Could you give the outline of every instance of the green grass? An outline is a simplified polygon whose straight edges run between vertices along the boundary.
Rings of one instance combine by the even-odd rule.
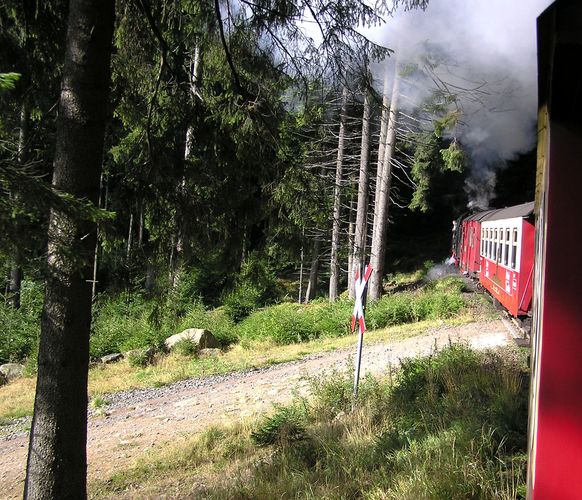
[[[336,337],[350,334],[350,319],[354,302],[345,299],[332,303],[325,301],[317,301],[308,305],[285,303],[270,307],[254,313],[242,321],[237,327],[237,333],[243,345],[253,340],[262,339],[271,339],[278,344],[288,344],[308,341],[324,337]],[[467,304],[461,294],[464,283],[458,278],[448,278],[430,283],[415,291],[401,292],[385,295],[378,301],[367,308],[367,324],[370,329],[377,329],[400,324],[416,322],[429,319],[435,320],[451,318],[459,313]]]
[[[299,359],[308,355],[353,346],[357,337],[349,332],[348,326],[353,306],[346,300],[331,304],[325,301],[317,301],[309,305],[283,304],[269,307],[254,313],[235,327],[222,308],[208,311],[198,304],[192,304],[179,320],[173,320],[174,330],[167,326],[159,332],[149,323],[148,314],[153,306],[137,297],[133,303],[127,296],[125,302],[120,300],[109,303],[102,297],[101,319],[95,326],[93,341],[103,346],[111,342],[115,349],[123,350],[148,343],[144,341],[157,335],[156,345],[168,335],[189,327],[209,328],[225,345],[241,335],[241,343],[233,343],[218,357],[201,359],[188,355],[158,353],[152,357],[135,353],[122,362],[108,365],[99,365],[89,371],[89,395],[110,393],[137,388],[158,387],[188,378],[194,378],[265,366]],[[462,281],[447,279],[429,284],[422,290],[389,294],[368,310],[368,328],[377,328],[366,333],[366,342],[393,341],[421,334],[427,329],[445,324],[451,326],[496,317],[493,308],[479,294],[464,298],[460,294]],[[31,414],[34,396],[34,379],[26,377],[0,388],[0,419],[16,418]],[[408,318],[414,323],[401,323]],[[395,324],[386,329],[384,324]]]
[[[149,348],[161,349],[166,338],[187,328],[208,328],[224,347],[239,342],[246,346],[256,341],[271,341],[280,345],[310,341],[320,338],[345,336],[350,333],[349,326],[353,303],[345,299],[333,303],[320,299],[309,304],[283,303],[256,310],[236,324],[231,318],[232,312],[227,306],[208,311],[198,302],[187,303],[171,296],[161,300],[147,300],[138,293],[122,293],[114,295],[100,295],[93,311],[90,353],[94,360],[110,353]],[[389,293],[367,308],[368,327],[372,329],[430,319],[445,319],[457,315],[466,305],[461,293],[462,281],[456,278],[447,278],[412,291]],[[0,361],[19,361],[29,357],[34,360],[39,331],[39,322],[42,303],[42,286],[26,281],[23,286],[22,307],[18,312],[0,301],[0,318],[8,333],[0,338]],[[418,278],[415,273],[398,278],[404,281]],[[34,372],[34,362],[29,366]]]
[[[352,412],[352,368],[311,380],[311,396],[296,399],[288,405],[276,407],[272,413],[252,423],[239,423],[230,427],[214,427],[201,434],[153,452],[130,469],[119,471],[106,481],[92,483],[92,495],[111,498],[154,497],[164,494],[177,497],[210,498],[331,498],[408,499],[523,498],[526,464],[526,445],[528,374],[520,357],[513,351],[477,353],[462,345],[453,345],[429,357],[404,361],[401,369],[390,377],[379,379],[368,377],[362,381],[356,408]]]

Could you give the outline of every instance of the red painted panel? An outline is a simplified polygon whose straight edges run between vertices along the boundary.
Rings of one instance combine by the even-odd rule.
[[[531,310],[533,286],[534,260],[535,236],[535,226],[527,221],[524,220],[522,227],[522,238],[520,274],[518,299],[516,305],[516,314],[523,315]]]
[[[462,238],[460,262],[460,271],[468,274],[477,275],[480,270],[480,245],[481,227],[479,221],[462,221]]]

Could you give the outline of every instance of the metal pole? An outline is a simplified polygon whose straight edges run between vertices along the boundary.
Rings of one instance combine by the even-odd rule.
[[[354,386],[352,408],[353,412],[355,405],[358,394],[360,371],[361,367],[361,362],[363,343],[363,337],[364,332],[360,331],[357,348],[356,361],[356,365],[354,379]],[[359,280],[364,281],[365,267],[363,261],[360,264]],[[362,308],[365,314],[366,299],[367,289],[367,283],[362,295]],[[354,286],[357,286],[357,281],[355,280]],[[359,325],[357,325],[357,326],[359,330]]]
[[[355,374],[354,379],[353,401],[352,410],[356,400],[358,395],[359,380],[361,364],[361,360],[363,343],[363,333],[360,333],[358,340],[356,360]]]

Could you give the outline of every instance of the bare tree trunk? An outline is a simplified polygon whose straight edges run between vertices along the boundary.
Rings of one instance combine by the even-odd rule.
[[[305,303],[308,303],[316,297],[318,282],[320,262],[321,238],[317,237],[315,238],[313,250],[312,261],[310,269],[308,285],[305,298]]]
[[[246,213],[245,213],[243,221],[243,230],[241,250],[241,258],[239,267],[241,270],[247,258],[247,245],[248,233],[247,235],[248,229],[248,217]]]
[[[200,45],[198,42],[194,48],[191,59],[190,69],[190,73],[189,75],[190,79],[189,83],[190,91],[193,101],[196,102],[201,99],[200,87],[201,69],[201,62]],[[192,146],[194,139],[194,129],[192,126],[188,126],[185,141],[185,152],[184,156],[186,160],[190,157]]]
[[[366,90],[364,99],[362,125],[362,134],[360,164],[358,186],[358,196],[355,229],[353,255],[353,273],[364,264],[365,249],[366,247],[368,195],[368,186],[369,176],[368,172],[369,162],[369,140],[370,118],[369,92]],[[355,292],[352,286],[349,291],[350,298],[354,298]]]
[[[93,262],[92,285],[91,297],[92,303],[95,301],[96,295],[97,276],[98,268],[99,241],[99,236],[100,230],[98,225],[96,237],[94,258]],[[100,178],[99,186],[99,190],[98,207],[101,208],[102,203],[102,199],[101,192],[102,194],[104,180],[103,179],[103,173],[101,173]]]
[[[21,285],[23,277],[23,269],[22,271],[23,260],[22,251],[18,247],[15,249],[13,265],[10,271],[9,287],[9,303],[16,309],[20,308],[21,302]],[[28,99],[25,95],[21,106],[20,123],[18,147],[17,160],[20,165],[24,165],[27,159],[29,130],[30,110]]]
[[[379,141],[377,164],[377,170],[374,203],[375,201],[374,214],[376,214],[378,210],[378,203],[380,196],[380,191],[385,152],[389,117],[390,102],[390,98],[388,86],[389,84],[389,72],[388,65],[386,65],[385,71],[383,91],[383,96],[381,122]],[[375,228],[375,223],[376,219],[374,219],[374,230]]]
[[[144,287],[148,295],[153,295],[156,287],[156,270],[155,265],[153,261],[153,256],[148,255],[146,266],[146,274]]]
[[[14,309],[19,309],[21,304],[21,285],[23,277],[22,264],[22,255],[20,249],[16,248],[14,252],[14,261],[9,274],[8,294],[9,298],[9,303]]]
[[[91,314],[91,275],[96,236],[96,223],[69,215],[53,208],[50,214],[48,234],[48,256],[45,298],[41,326],[36,393],[29,447],[24,495],[25,499],[83,499],[87,497],[86,484],[87,461],[86,452],[87,422],[87,384]],[[53,185],[56,189],[97,203],[102,159],[110,77],[111,43],[115,16],[114,0],[70,0],[68,27],[57,127],[56,149],[54,163]]]
[[[183,255],[185,246],[184,239],[184,233],[182,229],[179,215],[177,218],[177,231],[174,239],[176,247],[172,249],[170,276],[170,285],[172,289],[176,289],[181,279]],[[189,86],[192,99],[195,105],[201,100],[200,86],[201,72],[201,57],[200,46],[197,42],[193,50],[190,66],[189,81]],[[189,125],[186,130],[184,146],[184,164],[190,158],[195,137],[194,136],[195,131],[193,126]],[[186,196],[186,177],[182,176],[178,189],[182,196]]]
[[[303,284],[304,264],[304,229],[302,232],[301,248],[300,253],[300,270],[299,275],[298,298],[298,303],[301,304],[302,302],[302,288]]]
[[[129,223],[128,233],[126,249],[126,259],[127,265],[129,268],[130,263],[130,259],[132,246],[133,234],[133,223],[134,219],[133,212],[130,212],[130,216]]]
[[[347,100],[347,87],[343,87],[340,114],[340,119],[336,168],[336,172],[334,190],[332,234],[331,243],[330,270],[329,300],[333,301],[337,300],[338,294],[339,268],[338,258],[341,224],[341,187],[343,172],[345,131]]]
[[[138,248],[141,248],[143,243],[144,227],[144,208],[143,197],[139,202],[139,208],[138,231]]]
[[[354,232],[355,210],[355,202],[352,195],[350,199],[349,208],[348,238],[348,251],[347,274],[348,279],[347,282],[348,294],[350,295],[349,291],[353,289],[354,283],[354,278],[353,253]]]
[[[382,290],[382,279],[384,268],[384,262],[389,210],[390,194],[392,171],[392,158],[395,150],[397,119],[398,119],[399,91],[399,66],[397,61],[395,69],[395,73],[387,132],[387,136],[386,145],[384,153],[384,163],[382,176],[380,180],[380,185],[379,194],[374,217],[374,229],[371,250],[371,265],[373,270],[370,280],[368,294],[368,298],[372,301],[378,300],[381,296]]]

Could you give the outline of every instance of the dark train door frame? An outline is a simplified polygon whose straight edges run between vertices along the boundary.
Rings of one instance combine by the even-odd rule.
[[[582,2],[575,0],[558,0],[538,18],[538,69],[539,79],[538,160],[536,191],[536,260],[532,349],[532,380],[530,390],[528,461],[528,498],[536,500],[582,498],[582,318],[580,314],[582,310],[582,263],[582,211],[580,207],[582,187]]]

